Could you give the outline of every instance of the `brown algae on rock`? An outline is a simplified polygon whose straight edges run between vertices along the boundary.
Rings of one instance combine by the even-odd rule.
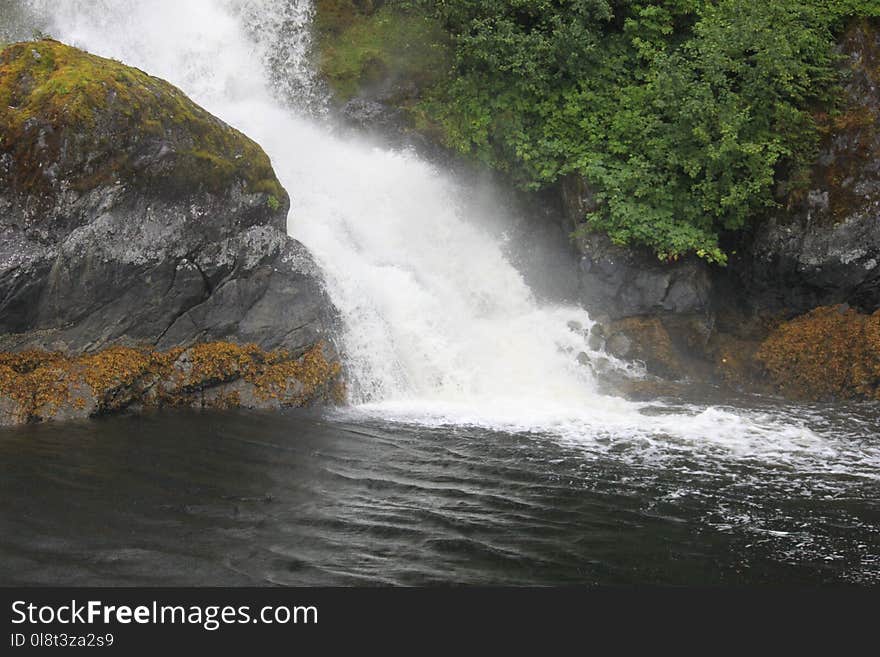
[[[762,362],[777,390],[788,397],[818,400],[849,398],[880,399],[880,310],[868,316],[845,305],[818,307],[807,314],[779,325],[762,344],[756,357]]]
[[[227,342],[213,342],[161,352],[150,348],[113,346],[97,353],[69,357],[56,352],[34,351],[0,354],[0,425],[92,417],[137,408],[185,407],[196,408],[268,408],[301,407],[316,403],[341,403],[346,396],[339,363],[328,359],[324,345],[319,343],[299,357],[285,350],[265,351],[254,345],[239,345]]]

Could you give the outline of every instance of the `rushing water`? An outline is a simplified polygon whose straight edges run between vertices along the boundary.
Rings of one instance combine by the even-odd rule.
[[[633,402],[601,394],[591,370],[578,363],[578,353],[593,356],[583,335],[592,322],[583,308],[540,303],[505,255],[496,227],[459,184],[413,153],[378,148],[336,135],[325,119],[321,85],[308,64],[310,3],[304,1],[234,0],[32,0],[23,4],[41,30],[93,52],[116,58],[176,83],[195,100],[262,144],[293,200],[288,229],[314,252],[344,323],[340,341],[352,390],[352,407],[330,418],[183,415],[11,432],[0,441],[4,478],[4,507],[5,550],[2,574],[17,581],[46,580],[128,582],[410,582],[839,581],[875,582],[880,576],[876,498],[880,467],[876,408],[786,407],[761,399]],[[95,535],[79,530],[75,522],[109,527]],[[64,516],[67,503],[82,512]]]

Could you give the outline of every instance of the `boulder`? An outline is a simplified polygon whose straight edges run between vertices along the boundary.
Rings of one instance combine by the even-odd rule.
[[[579,270],[581,298],[586,307],[615,319],[637,315],[658,314],[708,314],[710,310],[711,280],[708,265],[696,258],[687,258],[671,263],[662,262],[646,250],[615,246],[606,235],[594,233],[576,237],[576,246],[580,255]]]
[[[42,348],[72,353],[97,350],[115,344],[151,344],[165,349],[207,340],[234,340],[303,353],[327,331],[331,318],[318,271],[305,247],[285,235],[289,198],[275,176],[268,158],[257,144],[192,103],[172,85],[114,61],[103,59],[50,40],[13,45],[0,54],[0,349]]]
[[[136,69],[47,39],[13,45],[0,52],[0,352],[51,352],[67,358],[112,353],[115,348],[145,349],[165,353],[207,342],[249,344],[264,353],[282,353],[292,362],[319,348],[329,361],[336,359],[331,337],[335,314],[314,261],[304,246],[285,234],[290,199],[278,181],[267,155],[256,143],[194,104],[178,88]],[[102,384],[83,387],[81,374],[65,368],[54,380],[45,368],[39,383],[51,389],[49,404],[3,398],[0,413],[9,425],[23,419],[68,419],[110,412],[142,403],[160,375],[150,371],[114,391]]]

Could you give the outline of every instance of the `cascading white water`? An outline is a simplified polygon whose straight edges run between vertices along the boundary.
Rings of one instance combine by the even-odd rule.
[[[312,36],[311,25],[314,15],[314,6],[312,0],[249,0],[238,5],[241,17],[251,39],[257,44],[276,97],[281,97],[301,111],[305,110],[319,116],[326,115],[328,108],[328,96],[323,84],[311,63],[309,55],[312,51]]]
[[[306,98],[292,110],[287,95],[313,96],[319,85],[307,64],[308,36],[297,30],[311,15],[309,0],[148,0],[32,0],[28,3],[55,37],[104,56],[113,57],[175,83],[199,103],[262,144],[271,157],[279,177],[293,198],[289,232],[310,248],[323,268],[330,294],[345,320],[342,341],[354,398],[362,411],[393,419],[434,424],[469,424],[512,430],[538,431],[579,440],[637,437],[647,454],[663,441],[663,453],[674,457],[682,439],[690,450],[719,450],[744,457],[761,453],[783,460],[809,454],[811,464],[849,458],[847,443],[829,443],[796,421],[714,408],[684,408],[668,413],[659,405],[639,404],[598,394],[591,372],[576,362],[578,352],[588,351],[582,334],[569,328],[571,321],[588,328],[591,322],[583,308],[539,305],[516,269],[506,260],[497,241],[484,231],[454,183],[414,154],[380,149],[334,136],[326,126],[307,117],[322,103]],[[272,50],[271,40],[291,30],[282,51]],[[279,70],[289,80],[278,93]],[[854,460],[876,459],[856,451]]]
[[[61,3],[33,2],[51,22],[50,32],[96,53],[112,56],[176,83],[200,103],[264,145],[293,201],[289,231],[313,251],[325,271],[329,290],[344,319],[343,347],[356,401],[429,400],[470,405],[505,399],[516,405],[540,405],[543,399],[566,405],[590,405],[598,400],[590,372],[576,362],[575,356],[586,349],[583,336],[567,328],[570,321],[589,327],[589,317],[581,308],[539,307],[519,273],[505,258],[499,245],[467,213],[456,187],[433,167],[411,153],[382,150],[332,137],[326,128],[296,114],[280,102],[265,61],[272,58],[265,44],[308,15],[309,2],[224,2],[220,0],[129,2],[95,0]],[[288,89],[311,90],[316,86],[304,63],[308,41],[295,31],[287,43],[281,70],[297,79]]]

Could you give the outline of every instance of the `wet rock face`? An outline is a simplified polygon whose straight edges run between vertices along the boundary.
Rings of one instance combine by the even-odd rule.
[[[190,102],[177,88],[139,71],[49,40],[10,46],[0,56],[0,350],[43,349],[75,354],[119,344],[150,345],[165,349],[213,340],[230,340],[303,354],[326,333],[332,318],[316,267],[305,248],[285,234],[289,198],[278,182],[267,156],[255,143]]]
[[[404,120],[399,110],[377,100],[366,98],[354,98],[344,104],[341,111],[342,117],[352,126],[364,131],[374,131],[384,134],[392,133],[403,130]]]
[[[635,316],[687,315],[711,317],[712,280],[708,264],[694,257],[670,263],[660,261],[648,248],[616,246],[606,235],[599,233],[579,234],[573,243],[578,259],[577,271],[579,300],[595,314],[614,320]],[[585,216],[595,208],[594,196],[588,184],[579,175],[569,175],[558,184],[561,224],[566,233],[573,233],[582,223]]]
[[[715,289],[711,270],[708,264],[694,257],[663,263],[647,248],[617,246],[604,234],[578,231],[570,242],[574,265],[567,276],[575,283],[574,299],[588,309],[604,336],[595,343],[620,359],[641,362],[650,374],[670,379],[698,379],[706,377],[707,343],[716,323],[714,301]],[[559,205],[557,212],[559,228],[570,236],[581,225],[585,216],[595,208],[594,196],[589,186],[579,175],[568,175],[557,186]]]
[[[823,119],[826,134],[808,190],[789,200],[790,209],[757,228],[742,257],[732,261],[732,268],[749,292],[751,306],[783,310],[789,314],[805,312],[817,306],[845,302],[870,310],[880,307],[880,24],[866,20],[853,25],[848,31],[840,47],[849,74],[845,89],[846,99],[840,115]]]
[[[679,314],[704,314],[708,312],[711,290],[711,282],[707,265],[693,257],[669,264],[660,262],[649,253],[634,249],[614,246],[605,235],[592,234],[577,239],[576,244],[580,254],[579,271],[582,298],[585,305],[615,319],[629,316],[666,313]]]
[[[746,261],[734,263],[737,273],[750,293],[749,304],[754,307],[798,313],[818,306],[845,301],[869,310],[880,307],[880,205],[853,214],[835,225],[815,225],[818,220],[809,212],[790,223],[770,222],[758,230]]]

